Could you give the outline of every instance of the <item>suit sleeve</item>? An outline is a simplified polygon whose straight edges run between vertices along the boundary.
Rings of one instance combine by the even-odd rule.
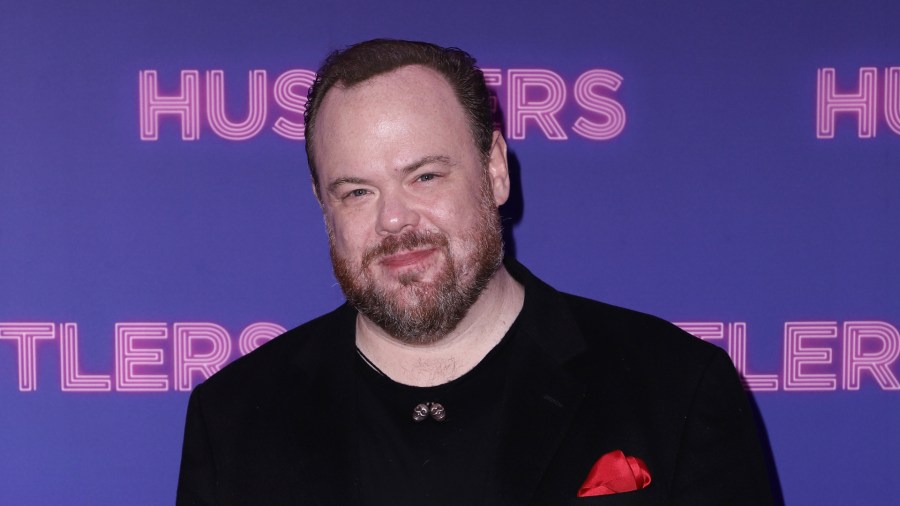
[[[773,504],[767,469],[764,463],[763,453],[748,396],[731,361],[723,351],[717,349],[698,386],[682,435],[672,491],[674,505],[766,505]]]
[[[200,384],[191,394],[187,412],[177,493],[176,504],[180,506],[211,505],[215,504],[215,488],[216,476],[211,446],[209,440],[201,402],[201,391],[204,385]]]

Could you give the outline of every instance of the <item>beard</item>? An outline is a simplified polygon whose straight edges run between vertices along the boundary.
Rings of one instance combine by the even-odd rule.
[[[485,177],[481,190],[477,221],[474,227],[459,240],[471,248],[459,259],[451,252],[450,239],[441,232],[414,231],[388,236],[364,252],[357,268],[349,258],[340,256],[336,251],[333,231],[329,228],[330,252],[335,275],[348,301],[362,314],[400,342],[413,345],[428,345],[439,341],[456,328],[483,291],[502,263],[503,253],[502,231],[498,209],[494,202],[489,180]],[[378,259],[404,251],[411,251],[421,248],[436,248],[443,261],[439,270],[430,282],[423,281],[421,272],[413,269],[399,274],[395,288],[376,283],[369,266]]]

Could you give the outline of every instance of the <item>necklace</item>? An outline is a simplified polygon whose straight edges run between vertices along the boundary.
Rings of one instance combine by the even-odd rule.
[[[361,351],[357,345],[356,350],[358,355],[365,363],[382,377],[387,377],[387,375],[381,370]]]

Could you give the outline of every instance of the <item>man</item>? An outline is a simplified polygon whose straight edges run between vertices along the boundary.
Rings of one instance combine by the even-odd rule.
[[[306,117],[307,151],[314,192],[324,212],[334,270],[349,303],[277,338],[238,360],[195,389],[189,405],[178,495],[179,504],[769,504],[769,486],[747,399],[725,353],[656,318],[554,291],[513,259],[503,259],[498,207],[507,200],[510,186],[504,138],[493,129],[488,90],[472,58],[461,51],[418,42],[375,40],[330,55],[310,91]]]

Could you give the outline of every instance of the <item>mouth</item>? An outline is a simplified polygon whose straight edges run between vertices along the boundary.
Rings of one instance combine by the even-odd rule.
[[[390,269],[397,269],[416,265],[422,263],[433,255],[439,248],[427,248],[418,250],[404,251],[394,254],[386,256],[380,259],[379,263],[383,266]]]

